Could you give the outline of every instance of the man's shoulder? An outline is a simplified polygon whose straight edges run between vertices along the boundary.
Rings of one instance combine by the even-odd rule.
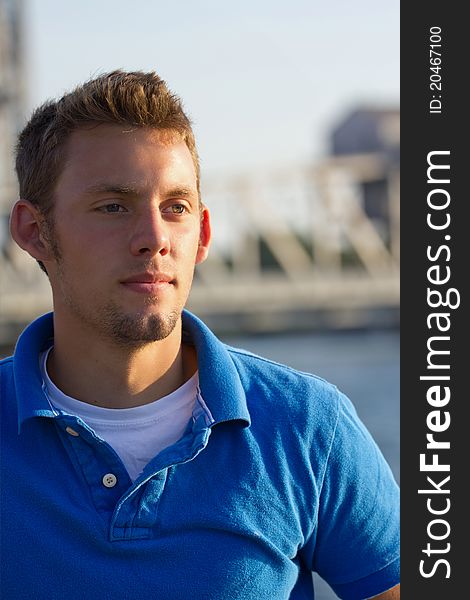
[[[2,379],[5,377],[12,371],[13,367],[13,356],[8,356],[1,359],[0,360],[0,376]]]
[[[10,355],[0,359],[0,367],[3,368],[10,368],[13,361],[13,355]]]
[[[2,424],[7,421],[7,417],[13,408],[14,400],[12,403],[11,398],[16,395],[13,372],[13,356],[9,356],[0,360],[0,404],[1,416],[0,420]]]
[[[287,381],[294,385],[306,386],[330,393],[337,393],[337,388],[331,383],[319,376],[313,373],[300,371],[290,366],[256,354],[244,349],[224,344],[233,361],[239,370],[240,374],[255,378],[264,378],[268,377],[273,383],[281,383]]]
[[[321,412],[325,417],[325,411],[330,412],[332,417],[337,413],[341,394],[335,385],[312,373],[303,372],[240,348],[225,346],[239,374],[240,379],[248,397],[251,395],[256,397],[263,396],[264,405],[269,407],[274,404],[278,411],[284,407],[293,414],[300,411],[305,415],[311,411],[316,412],[321,408]]]

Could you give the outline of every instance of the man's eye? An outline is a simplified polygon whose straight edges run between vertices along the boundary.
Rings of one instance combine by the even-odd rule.
[[[181,215],[185,213],[187,209],[185,205],[181,204],[174,204],[163,210],[166,213],[168,213],[176,215]]]
[[[112,203],[103,206],[99,208],[99,210],[105,213],[115,213],[124,212],[127,210],[121,205],[116,203]]]

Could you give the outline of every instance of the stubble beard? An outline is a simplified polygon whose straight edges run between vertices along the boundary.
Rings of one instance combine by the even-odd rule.
[[[173,331],[181,317],[183,306],[174,309],[165,314],[126,314],[114,301],[109,301],[103,305],[98,297],[95,302],[91,298],[87,306],[77,301],[78,294],[74,293],[73,286],[68,282],[67,271],[59,244],[56,238],[51,246],[57,266],[58,280],[63,301],[73,315],[86,327],[101,337],[124,349],[139,349],[148,344],[166,339]],[[158,297],[147,298],[147,305],[155,305],[158,301]]]
[[[105,336],[121,347],[134,349],[142,347],[150,343],[166,339],[174,330],[181,316],[181,311],[174,310],[164,315],[156,314],[152,314],[144,316],[140,315],[129,315],[122,312],[114,304],[110,303],[101,309],[99,318],[101,322],[100,329]]]
[[[97,297],[95,302],[91,301],[89,306],[85,306],[77,301],[72,289],[66,283],[61,267],[59,267],[63,300],[69,309],[78,319],[81,323],[96,335],[111,342],[119,347],[127,349],[138,349],[154,342],[164,340],[172,333],[181,317],[182,310],[174,309],[165,314],[151,314],[127,314],[112,300],[102,305]],[[148,303],[153,305],[158,302],[158,298],[149,298]]]

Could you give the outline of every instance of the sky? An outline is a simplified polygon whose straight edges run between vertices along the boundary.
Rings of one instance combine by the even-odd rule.
[[[315,0],[243,0],[233,3],[210,0],[112,0],[69,2],[54,0],[24,0],[26,17],[25,29],[28,85],[28,111],[49,98],[58,97],[89,77],[118,68],[129,70],[155,70],[182,99],[186,110],[193,122],[201,160],[202,173],[232,174],[314,161],[328,152],[328,132],[357,106],[399,107],[399,0],[378,2],[373,0],[319,2]]]

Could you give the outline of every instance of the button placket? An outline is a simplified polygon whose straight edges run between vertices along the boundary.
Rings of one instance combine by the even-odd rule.
[[[76,466],[80,475],[84,477],[88,485],[95,508],[106,520],[110,517],[123,491],[123,486],[128,485],[128,476],[119,458],[111,446],[99,438],[86,424],[69,418],[60,429],[65,435],[66,447],[69,452],[73,462]]]

